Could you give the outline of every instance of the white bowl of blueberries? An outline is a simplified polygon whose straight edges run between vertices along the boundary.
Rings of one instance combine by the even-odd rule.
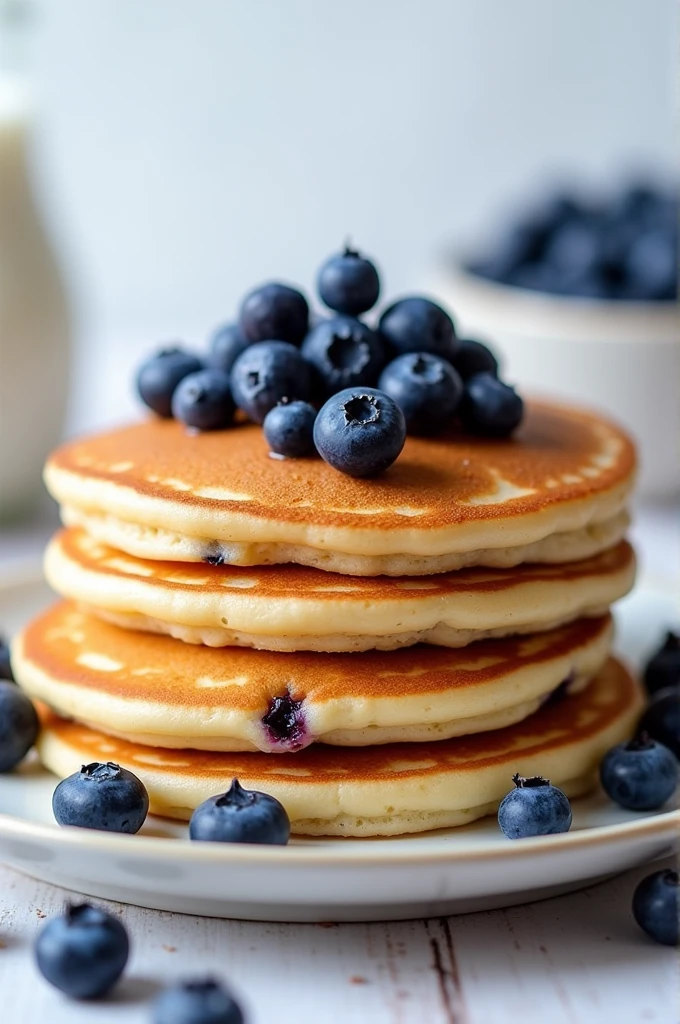
[[[492,338],[503,359],[504,376],[510,381],[520,380],[526,392],[540,391],[603,409],[623,423],[637,439],[641,455],[640,492],[647,497],[667,497],[680,491],[680,460],[676,446],[680,431],[680,307],[678,303],[678,193],[641,181],[598,203],[587,202],[575,194],[561,192],[525,213],[482,254],[450,260],[438,277],[432,291],[455,309],[460,332],[483,339]]]

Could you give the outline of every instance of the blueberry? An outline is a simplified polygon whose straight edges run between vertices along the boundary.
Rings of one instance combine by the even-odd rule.
[[[480,373],[489,373],[494,376],[498,376],[498,360],[489,348],[478,341],[471,339],[460,339],[453,360],[453,365],[464,382],[470,377]]]
[[[80,770],[58,784],[53,794],[52,805],[55,818],[60,825],[132,834],[138,832],[147,817],[149,803],[148,794],[142,782],[131,772],[112,762],[104,763],[95,762],[84,766]]]
[[[669,630],[662,646],[658,649],[647,663],[644,670],[644,682],[647,689],[652,694],[658,690],[671,686],[680,686],[680,635]]]
[[[379,379],[379,388],[397,403],[404,415],[407,432],[411,434],[430,434],[441,430],[451,422],[463,394],[463,383],[457,371],[444,359],[425,353],[410,353],[398,357],[385,368]]]
[[[566,832],[570,829],[572,821],[572,812],[568,798],[561,790],[542,777],[525,778],[516,773],[512,779],[516,788],[506,795],[499,806],[498,817],[499,826],[507,838],[515,839]]]
[[[305,401],[310,397],[311,385],[311,371],[297,348],[286,342],[276,340],[256,343],[247,348],[235,361],[230,376],[232,394],[237,405],[255,422],[262,423],[267,413],[283,399],[293,400],[298,399]]]
[[[406,423],[401,409],[389,396],[378,390],[369,388],[359,389],[345,389],[329,399],[319,412],[314,427],[314,439],[317,450],[324,460],[337,470],[354,477],[373,477],[387,469],[398,457],[404,445],[406,434]]]
[[[674,753],[676,757],[680,760],[680,686],[656,691],[648,707],[644,713],[639,723],[639,730],[645,732],[653,739],[662,744]]]
[[[678,263],[677,240],[674,233],[663,228],[654,228],[641,234],[633,243],[626,257],[624,267],[626,276],[625,281],[626,296],[631,299],[645,301],[670,301],[677,297],[677,273]]]
[[[639,738],[617,745],[606,754],[600,766],[600,779],[605,792],[614,802],[629,810],[653,810],[663,805],[674,792],[678,779],[678,763],[672,752],[660,743],[642,734]]]
[[[601,235],[596,225],[590,221],[572,221],[562,225],[550,240],[543,256],[557,271],[564,278],[578,278],[591,274],[599,268],[602,258],[602,246]]]
[[[230,322],[218,329],[212,336],[210,342],[210,354],[208,360],[209,366],[229,374],[236,358],[250,343],[242,334],[238,325]]]
[[[263,425],[264,434],[270,449],[274,453],[291,458],[303,457],[314,452],[313,429],[317,411],[309,403],[301,401],[279,403],[266,414]]]
[[[390,306],[381,316],[379,325],[380,331],[391,347],[394,356],[412,352],[427,352],[452,362],[457,345],[453,322],[447,313],[439,306],[426,298],[415,296],[401,299]]]
[[[285,845],[290,837],[290,821],[282,804],[272,796],[256,791],[245,790],[235,778],[228,792],[208,799],[199,805],[192,814],[189,827],[191,840],[207,841]]]
[[[516,225],[505,232],[498,240],[492,252],[484,259],[469,266],[473,272],[496,281],[510,283],[514,274],[522,267],[540,258],[549,226],[543,224],[538,220]]]
[[[10,681],[1,681],[0,686],[0,773],[8,772],[18,765],[34,744],[39,730],[39,721],[34,707],[29,698]]]
[[[172,412],[174,417],[188,426],[203,431],[223,429],[232,424],[235,407],[231,394],[229,376],[221,370],[213,369],[206,369],[191,374],[182,380],[174,392],[172,400]]]
[[[522,400],[513,388],[499,380],[490,373],[481,373],[471,377],[466,381],[460,412],[464,428],[473,433],[495,437],[506,437],[520,425],[525,407]]]
[[[11,665],[9,644],[0,636],[0,680],[14,682],[14,677]]]
[[[39,932],[35,945],[35,954],[39,970],[48,982],[72,998],[93,999],[105,995],[115,984],[122,974],[129,956],[129,939],[123,924],[115,917],[96,907],[85,903],[66,906],[64,914],[50,919]]]
[[[632,907],[635,920],[640,927],[650,938],[659,943],[670,946],[677,946],[680,942],[680,877],[677,871],[669,870],[662,870],[651,874],[641,881],[634,892]]]
[[[323,400],[345,388],[359,386],[372,386],[376,384],[379,375],[387,360],[386,346],[381,336],[359,320],[348,316],[339,316],[322,321],[309,333],[302,346],[302,354],[318,375]]]
[[[250,343],[273,339],[299,345],[307,334],[309,318],[309,307],[306,299],[298,290],[280,283],[273,282],[261,286],[250,292],[244,299],[240,310],[239,325],[242,334]]]
[[[161,417],[168,418],[172,415],[171,405],[173,393],[180,382],[187,376],[202,369],[203,364],[198,357],[179,348],[167,348],[158,352],[141,365],[136,378],[138,392],[144,403]]]
[[[153,1024],[244,1024],[245,1019],[241,1009],[229,992],[212,979],[179,983],[163,991],[156,999],[153,1005]]]
[[[342,253],[331,256],[320,268],[317,279],[317,287],[322,301],[332,310],[354,317],[372,308],[378,300],[380,289],[380,283],[378,273],[373,263],[357,251],[347,246]]]

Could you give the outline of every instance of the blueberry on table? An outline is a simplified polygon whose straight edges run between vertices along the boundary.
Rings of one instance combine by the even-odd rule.
[[[235,409],[231,393],[229,375],[221,370],[210,368],[193,373],[183,379],[175,390],[172,400],[172,412],[175,419],[196,430],[207,431],[224,429],[232,423]]]
[[[14,682],[14,678],[11,665],[9,644],[0,636],[0,680]]]
[[[115,984],[122,974],[129,956],[129,938],[120,920],[97,907],[84,903],[67,905],[64,914],[48,920],[38,935],[35,945],[35,954],[38,968],[47,981],[70,997],[78,999],[94,999],[105,995]]]
[[[259,342],[248,347],[236,359],[230,375],[231,390],[235,403],[255,422],[261,424],[268,412],[282,400],[309,400],[311,388],[311,370],[297,348],[284,341],[273,340]]]
[[[314,425],[314,441],[318,452],[327,463],[341,472],[354,477],[373,477],[384,471],[398,458],[406,439],[406,423],[402,411],[393,399],[380,390],[368,388],[346,389],[331,397],[320,410]]]
[[[187,376],[202,369],[202,361],[196,356],[179,348],[167,348],[161,350],[144,362],[138,371],[136,381],[138,393],[145,404],[161,417],[168,418],[172,417],[172,396],[179,383]]]
[[[680,877],[677,871],[669,870],[662,870],[651,874],[641,881],[634,892],[632,908],[635,919],[639,926],[650,938],[659,943],[670,946],[677,946],[680,942]]]
[[[271,282],[252,290],[245,298],[241,306],[239,318],[239,327],[242,334],[250,343],[273,339],[299,345],[307,334],[309,319],[309,307],[306,299],[297,289],[277,282]]]
[[[342,253],[331,256],[320,268],[317,279],[317,288],[322,301],[332,310],[351,316],[356,316],[371,309],[377,301],[380,293],[380,280],[375,266],[371,261],[347,245]]]
[[[391,347],[394,356],[411,352],[427,352],[453,362],[457,345],[457,340],[452,319],[439,305],[424,297],[413,296],[401,299],[391,305],[381,316],[379,324],[380,332]]]
[[[263,431],[271,452],[289,458],[297,458],[306,456],[315,452],[313,432],[317,412],[309,403],[301,401],[279,403],[267,413],[263,425]]]
[[[664,689],[670,686],[680,686],[680,635],[669,630],[662,646],[657,650],[648,662],[644,670],[644,682],[647,689],[651,694],[660,689]]]
[[[460,339],[453,360],[453,365],[463,381],[479,373],[489,373],[494,376],[498,376],[498,360],[489,348],[477,340],[471,339]]]
[[[182,982],[163,991],[154,1001],[152,1020],[153,1024],[244,1024],[245,1018],[241,1009],[231,994],[217,982],[211,979]]]
[[[190,820],[189,831],[191,840],[236,843],[246,843],[284,845],[288,842],[290,834],[290,821],[282,804],[272,796],[261,792],[245,790],[235,778],[228,792],[207,799],[195,809]]]
[[[207,364],[212,368],[217,369],[229,374],[236,358],[250,343],[242,334],[238,325],[234,323],[228,323],[215,331],[210,340],[209,347],[210,351]]]
[[[359,320],[349,316],[340,315],[331,319],[321,321],[306,337],[301,350],[305,359],[314,369],[320,382],[324,400],[344,388],[359,386],[372,386],[376,384],[378,377],[388,358],[385,344],[381,336]]]
[[[626,809],[639,811],[652,810],[660,807],[672,796],[678,781],[678,761],[670,750],[657,741],[650,738],[643,733],[637,738],[614,747],[605,756],[600,766],[600,779],[605,792],[615,802]]]
[[[676,757],[680,760],[680,685],[656,691],[648,707],[640,720],[638,727],[641,732],[645,732],[653,739],[662,744],[674,753]]]
[[[457,409],[463,394],[463,383],[457,371],[445,360],[427,353],[409,353],[398,357],[386,366],[379,379],[378,387],[397,403],[404,415],[408,434],[434,434],[450,424]]]
[[[0,681],[0,773],[9,772],[21,762],[34,744],[39,731],[39,720],[32,702],[12,681]]]
[[[80,770],[58,784],[53,795],[52,805],[55,818],[59,825],[133,834],[138,832],[145,820],[148,812],[149,800],[145,786],[133,773],[112,762],[104,763],[95,762],[84,766]]]
[[[471,433],[497,438],[509,436],[521,423],[524,412],[524,402],[512,387],[502,382],[490,373],[480,373],[469,378],[465,383],[465,388],[460,407],[460,414],[464,429]]]
[[[517,839],[566,832],[570,829],[572,818],[570,802],[564,793],[541,776],[525,778],[517,774],[512,777],[516,788],[506,795],[499,806],[498,815],[499,826],[508,839]]]

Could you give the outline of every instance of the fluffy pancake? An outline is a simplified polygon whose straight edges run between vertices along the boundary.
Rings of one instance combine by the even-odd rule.
[[[463,824],[493,812],[511,785],[512,774],[543,775],[575,796],[593,787],[598,764],[606,750],[630,735],[644,703],[640,688],[620,664],[612,659],[584,691],[548,705],[529,718],[506,729],[438,742],[343,749],[317,744],[293,755],[270,755],[258,753],[218,753],[151,748],[108,736],[43,710],[43,728],[37,745],[44,765],[61,777],[73,773],[85,762],[113,760],[134,772],[143,780],[149,792],[152,812],[186,820],[200,801],[226,790],[234,776],[246,786],[270,793],[282,801],[291,819],[293,832],[300,834],[362,836],[391,835]]]
[[[376,648],[387,650],[422,642],[456,648],[486,637],[541,631],[586,615],[601,615],[633,585],[635,567],[632,549],[625,543],[582,562],[559,566],[527,565],[505,570],[475,568],[418,579],[395,580],[389,577],[349,578],[299,566],[246,568],[141,560],[102,545],[81,530],[71,528],[56,535],[47,551],[45,568],[48,581],[60,594],[88,605],[100,615],[127,627],[170,634],[186,641],[214,646],[250,646],[271,650],[361,651]]]
[[[586,557],[614,543],[622,535],[622,514],[633,483],[635,456],[631,441],[618,427],[587,412],[530,402],[524,424],[511,440],[487,440],[451,435],[427,439],[409,438],[401,456],[386,474],[374,480],[358,480],[334,471],[320,459],[290,460],[270,459],[261,429],[249,424],[231,430],[191,435],[177,422],[154,420],[69,443],[53,454],[46,468],[47,487],[64,508],[67,520],[84,524],[100,539],[135,555],[164,560],[217,560],[234,565],[294,562],[351,575],[415,575],[442,572],[470,564],[506,566],[527,560],[557,562]]]
[[[611,645],[611,618],[587,619],[532,637],[483,641],[461,652],[423,645],[391,653],[335,654],[286,654],[231,648],[190,647],[168,637],[131,633],[101,621],[68,602],[61,602],[32,622],[14,642],[12,659],[16,678],[30,696],[40,700],[64,717],[73,717],[97,729],[154,746],[232,751],[251,750],[280,753],[302,749],[317,740],[336,745],[359,745],[432,740],[509,726],[537,710],[555,692],[578,692],[605,662]]]

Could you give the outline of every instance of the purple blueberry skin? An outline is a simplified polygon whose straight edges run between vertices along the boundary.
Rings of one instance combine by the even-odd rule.
[[[398,357],[386,366],[379,379],[378,387],[393,399],[401,409],[405,417],[407,433],[425,435],[437,433],[450,424],[463,395],[463,383],[458,373],[447,361],[427,353],[409,353]]]
[[[391,305],[380,317],[379,330],[391,348],[394,357],[411,352],[427,352],[445,359],[450,362],[454,361],[457,343],[453,322],[448,314],[438,305],[425,297],[411,296],[399,300]]]
[[[54,791],[52,803],[55,818],[60,825],[131,834],[137,833],[147,817],[149,802],[147,791],[143,784],[133,773],[113,763],[95,763],[84,766],[77,772],[60,782]]]
[[[644,670],[644,682],[648,692],[652,694],[656,691],[671,686],[680,686],[680,635],[669,630],[662,646],[653,655],[647,663]]]
[[[339,313],[354,317],[366,312],[376,304],[380,293],[380,282],[378,273],[373,263],[356,251],[346,246],[344,252],[331,256],[320,268],[317,279],[317,287],[321,298],[325,305]]]
[[[65,914],[49,919],[39,933],[35,945],[35,956],[39,970],[49,983],[73,999],[94,999],[105,995],[122,975],[129,956],[129,940],[125,928],[117,918],[96,907],[85,903],[78,905],[68,905]]]
[[[656,741],[650,740],[637,740],[617,745],[606,754],[600,766],[600,779],[605,792],[616,803],[629,810],[642,811],[658,809],[674,794],[678,779],[678,761],[670,750]]]
[[[262,424],[268,412],[284,399],[308,401],[311,389],[311,370],[299,351],[291,344],[276,340],[253,343],[235,360],[230,376],[231,391],[235,402],[254,422]]]
[[[198,981],[181,982],[163,991],[156,999],[153,1005],[152,1024],[244,1024],[245,1020],[242,1010],[228,991],[210,978]]]
[[[323,459],[336,470],[355,477],[374,477],[387,469],[398,457],[403,448],[406,436],[406,423],[402,412],[398,405],[384,392],[370,388],[350,388],[342,391],[330,398],[318,413],[314,428],[314,439],[317,450]]]
[[[247,843],[277,845],[286,845],[290,835],[290,821],[282,804],[272,796],[256,791],[244,790],[235,778],[229,791],[206,800],[195,809],[190,821],[189,831],[191,840],[237,843]]]
[[[172,415],[172,399],[175,389],[185,377],[202,369],[204,364],[198,357],[179,348],[165,348],[156,353],[144,362],[138,370],[136,381],[138,393],[144,403],[158,415],[169,419]]]
[[[208,359],[208,366],[229,374],[236,359],[250,343],[242,334],[238,325],[234,323],[228,323],[216,330],[210,340],[210,353]]]
[[[464,429],[470,433],[497,438],[509,436],[521,423],[524,413],[524,404],[521,398],[512,387],[508,386],[489,373],[481,373],[473,376],[466,381],[463,398],[460,404],[460,413]]]
[[[182,380],[175,390],[172,400],[172,411],[174,418],[199,431],[223,430],[232,424],[235,407],[231,394],[229,376],[221,370],[210,368],[189,375]]]
[[[649,705],[643,714],[638,725],[639,732],[644,732],[673,752],[676,758],[680,759],[680,686],[664,688],[655,692]]]
[[[385,344],[381,336],[359,320],[349,316],[340,315],[331,319],[321,321],[308,334],[302,346],[302,355],[315,371],[323,401],[347,387],[370,387],[375,385],[388,357]]]
[[[268,412],[264,420],[262,428],[271,452],[290,458],[300,458],[314,453],[313,428],[317,413],[313,406],[306,402],[294,401],[294,402],[278,404]]]
[[[568,831],[572,822],[571,806],[567,797],[560,789],[549,784],[517,788],[506,794],[499,807],[498,816],[499,826],[508,839],[516,839],[560,833]]]
[[[453,361],[453,365],[464,382],[478,373],[488,373],[498,377],[499,367],[497,358],[487,346],[473,339],[459,339],[456,351]]]
[[[282,283],[270,282],[252,290],[245,298],[241,306],[238,324],[241,334],[251,343],[274,339],[287,342],[293,345],[300,345],[307,333],[309,321],[309,307],[306,299],[298,290]]]
[[[680,881],[677,871],[663,870],[651,874],[641,881],[635,890],[632,904],[633,914],[638,925],[650,938],[659,943],[670,946],[678,946],[680,942]]]
[[[21,762],[35,743],[39,730],[39,720],[32,702],[12,681],[0,681],[0,773],[9,772]]]

